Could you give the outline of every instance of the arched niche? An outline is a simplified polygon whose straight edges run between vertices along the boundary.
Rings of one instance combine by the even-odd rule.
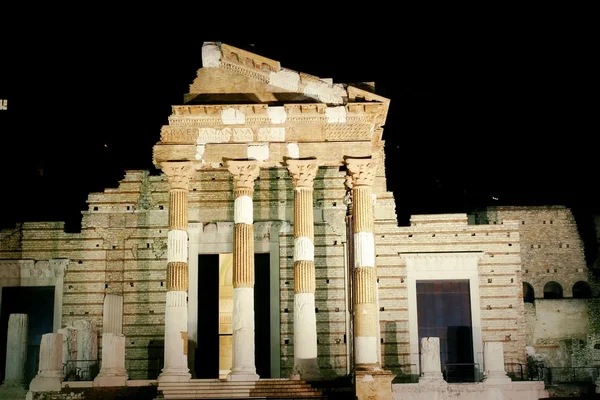
[[[572,297],[575,298],[591,298],[592,296],[592,292],[591,287],[589,283],[584,281],[578,281],[573,285],[572,292]]]
[[[523,301],[526,303],[533,303],[535,299],[535,295],[533,286],[527,282],[523,282]]]
[[[544,290],[544,299],[559,299],[563,298],[563,288],[558,282],[552,281],[545,283]]]

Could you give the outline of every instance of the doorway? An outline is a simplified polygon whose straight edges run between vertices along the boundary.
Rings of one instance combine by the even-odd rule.
[[[39,359],[39,352],[42,335],[53,332],[54,300],[55,286],[37,286],[33,287],[1,287],[2,305],[0,316],[0,383],[4,380],[6,363],[8,323],[10,314],[28,314],[27,356],[25,367],[25,383],[27,384],[37,375]]]
[[[476,378],[476,370],[474,362],[469,279],[462,280],[416,280],[418,335],[419,344],[424,337],[438,337],[440,345],[440,357],[442,372],[447,382],[473,382]]]
[[[232,338],[233,286],[232,282],[233,272],[233,254],[198,254],[198,342],[195,358],[195,370],[197,379],[225,379],[232,366]],[[271,378],[271,335],[270,310],[271,306],[270,287],[270,253],[256,253],[254,258],[255,264],[254,306],[255,328],[255,362],[257,374],[262,378]]]

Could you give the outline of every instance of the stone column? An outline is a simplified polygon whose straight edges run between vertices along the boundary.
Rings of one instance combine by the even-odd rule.
[[[5,378],[2,387],[19,387],[24,385],[25,373],[25,365],[27,358],[28,330],[28,314],[10,314],[8,323],[5,372]]]
[[[373,196],[373,185],[377,167],[377,162],[370,157],[353,158],[348,156],[345,160],[351,179],[348,183],[352,190],[352,210],[354,262],[353,289],[354,315],[354,340],[355,384],[356,396],[358,400],[374,399],[392,399],[392,382],[394,374],[381,368],[380,362],[379,347],[380,328],[379,324],[377,290],[377,278],[375,260]]]
[[[187,336],[188,322],[187,297],[188,281],[188,197],[189,183],[195,172],[192,162],[167,162],[162,164],[162,169],[167,176],[170,187],[167,280],[165,320],[164,367],[158,379],[160,381],[188,381],[191,377],[188,366],[188,340]]]
[[[93,386],[125,386],[128,379],[127,372],[125,368],[125,336],[121,334],[107,333],[103,333],[102,338],[102,367],[98,376],[94,379]]]
[[[63,379],[68,380],[78,372],[75,364],[73,361],[78,359],[77,352],[78,352],[77,337],[77,329],[71,325],[58,330],[57,333],[62,334],[63,339],[62,354],[62,364],[64,365],[63,372]]]
[[[92,370],[98,366],[98,333],[97,328],[94,322],[90,320],[86,320],[82,319],[73,321],[73,326],[77,331],[77,363],[75,367],[80,369],[80,376],[82,380],[92,380],[92,376],[96,371]]]
[[[307,160],[289,159],[287,163],[287,167],[292,177],[294,192],[294,344],[294,366],[292,376],[306,380],[316,380],[319,376],[319,370],[317,360],[317,338],[315,304],[315,293],[314,234],[313,185],[318,169],[318,163],[315,159]]]
[[[105,296],[103,308],[103,334],[105,333],[122,334],[123,316],[123,296],[115,294],[106,294]]]
[[[439,337],[425,337],[421,339],[421,370],[419,382],[428,381],[436,381],[443,380],[443,376],[441,371],[440,348]]]
[[[511,381],[506,372],[504,363],[503,342],[484,342],[484,382],[488,384],[503,384],[510,383]]]
[[[347,158],[346,162],[348,171],[352,178],[352,199],[353,203],[352,212],[355,257],[354,264],[354,343],[355,365],[356,370],[370,370],[379,368],[378,343],[379,332],[376,283],[375,252],[373,229],[374,225],[373,206],[373,194],[372,187],[377,167],[376,161],[370,158]]]
[[[115,294],[106,294],[104,301],[103,320],[102,347],[102,357],[101,368],[98,376],[94,379],[93,386],[125,386],[128,379],[127,373],[125,369],[125,337],[122,333],[123,303],[123,297]]]
[[[234,221],[233,278],[233,303],[232,326],[233,334],[232,353],[232,371],[227,375],[227,380],[254,381],[259,379],[255,366],[255,336],[254,313],[254,253],[253,196],[255,180],[259,173],[259,168],[256,161],[247,161],[231,160],[227,162],[227,169],[233,174],[234,184]]]
[[[39,367],[37,375],[31,382],[28,389],[32,392],[55,391],[60,391],[62,387],[62,349],[63,341],[62,334],[56,333],[42,334],[39,358]]]

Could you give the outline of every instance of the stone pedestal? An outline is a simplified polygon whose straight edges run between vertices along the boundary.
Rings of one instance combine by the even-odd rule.
[[[421,370],[419,382],[438,381],[444,381],[441,370],[440,349],[439,337],[426,337],[421,339]]]
[[[62,359],[63,353],[62,349],[63,343],[63,338],[61,334],[54,334],[51,333],[42,335],[40,347],[39,366],[38,373],[34,379],[30,383],[29,388],[30,392],[55,391],[60,391],[62,386]]]
[[[504,363],[503,342],[484,342],[484,378],[483,382],[487,384],[504,384],[512,382],[506,373]]]
[[[392,389],[392,381],[396,375],[388,371],[382,370],[376,371],[356,371],[355,378],[356,400],[393,400]]]
[[[102,334],[102,364],[100,372],[93,382],[93,386],[125,386],[126,382],[129,378],[125,366],[125,336],[121,334],[107,333]]]
[[[24,385],[25,369],[25,365],[27,358],[28,324],[28,314],[10,314],[8,324],[5,372],[5,378],[2,387],[19,387]]]

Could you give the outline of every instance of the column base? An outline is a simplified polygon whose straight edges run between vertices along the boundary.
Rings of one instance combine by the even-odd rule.
[[[492,373],[484,377],[483,382],[483,383],[491,385],[504,385],[509,384],[512,382],[511,378],[506,375],[506,373],[500,372],[498,373]]]
[[[419,383],[428,382],[430,382],[445,381],[441,372],[425,372],[427,373],[422,373],[419,378]]]
[[[370,371],[362,370],[357,370],[355,373],[355,378],[356,400],[370,400],[374,399],[381,400],[393,400],[392,387],[392,381],[395,377],[395,373],[378,368]]]
[[[321,376],[316,357],[315,359],[295,359],[295,363],[293,371],[290,379],[295,380],[300,380],[311,381],[320,380]]]
[[[61,378],[55,377],[51,377],[38,376],[34,377],[29,386],[29,392],[35,392],[56,391],[60,392],[62,388]]]
[[[0,387],[0,389],[3,388],[9,389],[14,388],[25,388],[26,386],[24,382],[8,380],[5,380]]]
[[[191,380],[191,375],[188,368],[180,369],[172,368],[167,369],[163,369],[161,373],[156,380],[159,382],[187,382]]]
[[[115,370],[101,371],[98,376],[94,379],[93,383],[93,387],[105,387],[126,386],[126,382],[129,378],[124,368],[119,370]]]
[[[253,371],[231,371],[227,376],[227,381],[258,381],[260,376]]]

